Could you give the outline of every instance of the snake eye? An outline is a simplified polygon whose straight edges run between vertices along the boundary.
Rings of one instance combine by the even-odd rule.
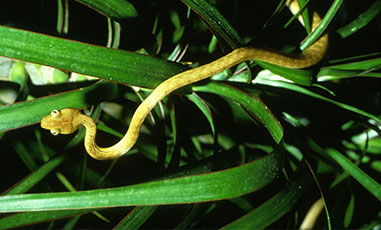
[[[57,130],[50,130],[50,131],[52,135],[57,136],[59,133],[59,131]]]
[[[60,113],[60,111],[56,110],[52,110],[51,114],[49,114],[53,117],[59,117]]]

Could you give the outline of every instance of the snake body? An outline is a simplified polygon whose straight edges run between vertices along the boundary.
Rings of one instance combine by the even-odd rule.
[[[290,68],[305,68],[313,65],[317,63],[322,59],[326,52],[328,44],[328,35],[324,34],[308,48],[299,54],[286,54],[275,50],[262,48],[246,47],[239,48],[234,50],[230,53],[214,61],[196,68],[185,71],[175,75],[163,82],[158,86],[152,92],[138,107],[133,116],[128,129],[125,135],[119,142],[112,146],[106,148],[98,146],[95,141],[96,131],[96,125],[90,117],[82,114],[79,110],[72,108],[66,108],[59,110],[54,110],[48,115],[41,120],[41,127],[50,130],[52,134],[69,134],[77,130],[81,124],[86,128],[85,147],[89,155],[98,160],[108,160],[117,158],[123,155],[131,149],[137,141],[143,121],[156,104],[166,96],[172,92],[182,87],[202,80],[240,63],[250,60],[258,60],[277,65]],[[321,19],[315,11],[313,15],[312,30],[315,30]],[[295,0],[289,2],[289,7],[297,11],[299,9]]]

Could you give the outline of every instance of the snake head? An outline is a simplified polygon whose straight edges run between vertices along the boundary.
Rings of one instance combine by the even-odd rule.
[[[53,135],[64,134],[70,134],[76,131],[77,130],[79,125],[75,121],[76,119],[80,114],[79,110],[72,108],[66,108],[64,109],[58,110],[54,110],[48,115],[42,118],[41,123],[41,127],[50,131]]]

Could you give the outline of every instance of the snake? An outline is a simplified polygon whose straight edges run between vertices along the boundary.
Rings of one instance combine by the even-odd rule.
[[[184,71],[173,76],[164,81],[156,87],[146,99],[142,101],[132,116],[129,127],[123,138],[113,145],[109,147],[101,147],[96,144],[95,139],[97,131],[96,125],[92,118],[81,113],[78,109],[72,108],[64,108],[60,110],[54,110],[40,121],[41,127],[50,131],[53,135],[64,134],[70,134],[76,131],[80,126],[84,126],[86,130],[84,141],[85,148],[88,154],[93,158],[99,160],[109,160],[119,158],[128,152],[134,145],[138,139],[141,127],[146,117],[159,101],[174,91],[180,88],[207,78],[224,70],[246,61],[257,60],[284,67],[291,68],[307,68],[321,61],[327,51],[328,43],[328,35],[325,33],[318,38],[315,42],[302,52],[289,54],[272,49],[259,47],[244,47],[238,48],[214,61],[189,70]],[[313,12],[311,29],[313,32],[321,21],[321,18],[318,13]],[[295,0],[288,1],[288,6],[294,14],[299,11],[299,7]]]

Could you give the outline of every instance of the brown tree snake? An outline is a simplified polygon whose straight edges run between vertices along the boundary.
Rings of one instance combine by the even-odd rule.
[[[130,125],[125,135],[119,142],[112,146],[104,148],[99,146],[95,143],[96,129],[96,125],[92,118],[82,114],[79,110],[72,108],[66,108],[59,110],[54,110],[48,115],[41,120],[41,127],[45,129],[49,129],[53,135],[62,134],[69,134],[75,132],[81,124],[86,128],[85,143],[85,147],[89,155],[98,160],[108,160],[120,157],[129,151],[134,145],[138,138],[142,124],[146,117],[159,101],[172,92],[182,87],[202,80],[242,62],[250,60],[258,60],[277,65],[290,68],[305,68],[313,65],[317,63],[322,59],[326,52],[328,44],[328,35],[324,34],[308,48],[299,54],[286,54],[278,51],[262,48],[244,47],[233,50],[232,52],[214,61],[196,68],[185,71],[175,75],[163,82],[153,90],[151,94],[142,102],[136,110],[131,120]],[[322,18],[314,11],[312,19],[312,30],[315,30]],[[299,8],[296,0],[288,1],[288,7],[293,11],[298,11]]]

